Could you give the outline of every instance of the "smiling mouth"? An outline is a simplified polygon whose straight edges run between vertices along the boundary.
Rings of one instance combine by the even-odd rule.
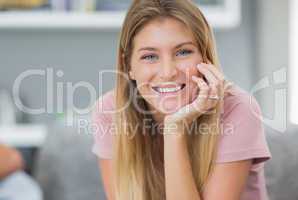
[[[163,87],[153,86],[152,89],[157,92],[161,94],[164,94],[175,93],[183,89],[186,85],[185,83],[177,85],[174,87]]]

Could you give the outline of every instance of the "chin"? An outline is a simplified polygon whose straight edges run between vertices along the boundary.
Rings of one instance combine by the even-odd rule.
[[[165,102],[162,105],[160,102],[156,102],[155,107],[154,105],[155,109],[164,114],[172,114],[176,112],[181,108],[188,104],[189,103],[185,101],[185,99],[181,100],[180,102],[176,100],[169,100]]]

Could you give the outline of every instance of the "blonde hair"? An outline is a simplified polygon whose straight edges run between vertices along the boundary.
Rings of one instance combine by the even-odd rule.
[[[196,40],[204,62],[210,61],[215,67],[219,68],[219,64],[218,60],[212,31],[205,18],[195,3],[189,0],[134,0],[128,11],[121,31],[118,52],[117,69],[119,73],[117,76],[115,101],[117,110],[125,109],[116,114],[116,133],[114,137],[114,153],[115,195],[117,200],[165,200],[165,185],[163,159],[163,137],[161,134],[155,135],[148,134],[149,129],[143,129],[141,125],[145,119],[150,119],[150,115],[138,111],[131,101],[131,90],[136,90],[136,83],[122,74],[128,74],[130,67],[130,63],[133,47],[133,38],[147,23],[155,19],[171,17],[184,23],[192,32]],[[220,127],[218,123],[221,111],[221,104],[218,104],[212,114],[203,115],[193,121],[193,128],[188,136],[188,150],[193,173],[197,189],[201,193],[208,177],[213,168],[217,147],[218,136],[220,132]],[[203,132],[198,128],[201,123],[210,125],[215,123],[214,130]],[[137,101],[138,106],[144,110],[147,109],[145,100],[140,97]],[[135,93],[140,96],[138,92]]]

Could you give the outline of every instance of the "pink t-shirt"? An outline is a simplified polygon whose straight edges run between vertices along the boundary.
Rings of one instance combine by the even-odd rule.
[[[225,96],[223,110],[221,117],[222,132],[220,136],[218,149],[216,163],[221,163],[249,159],[253,159],[253,164],[250,171],[245,189],[242,196],[241,200],[267,200],[268,198],[265,184],[264,169],[264,164],[271,156],[266,140],[262,123],[262,116],[260,108],[255,98],[238,86],[234,84],[232,87],[232,94],[234,95]],[[100,159],[112,159],[112,135],[115,129],[115,125],[113,122],[113,115],[111,112],[115,109],[114,100],[114,90],[110,90],[103,95],[99,99],[96,104],[92,116],[92,121],[96,127],[94,133],[94,144],[92,150]]]

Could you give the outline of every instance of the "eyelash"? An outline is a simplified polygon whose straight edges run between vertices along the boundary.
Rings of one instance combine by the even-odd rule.
[[[183,52],[183,51],[188,53],[189,54],[193,53],[193,51],[191,50],[183,49],[180,51],[177,52]]]
[[[179,51],[178,50],[178,54],[180,52],[185,52],[189,54],[193,53],[193,51],[191,50],[183,49]],[[147,60],[145,59],[151,56],[157,56],[153,54],[148,54],[150,55],[146,55],[140,58],[143,60]]]

